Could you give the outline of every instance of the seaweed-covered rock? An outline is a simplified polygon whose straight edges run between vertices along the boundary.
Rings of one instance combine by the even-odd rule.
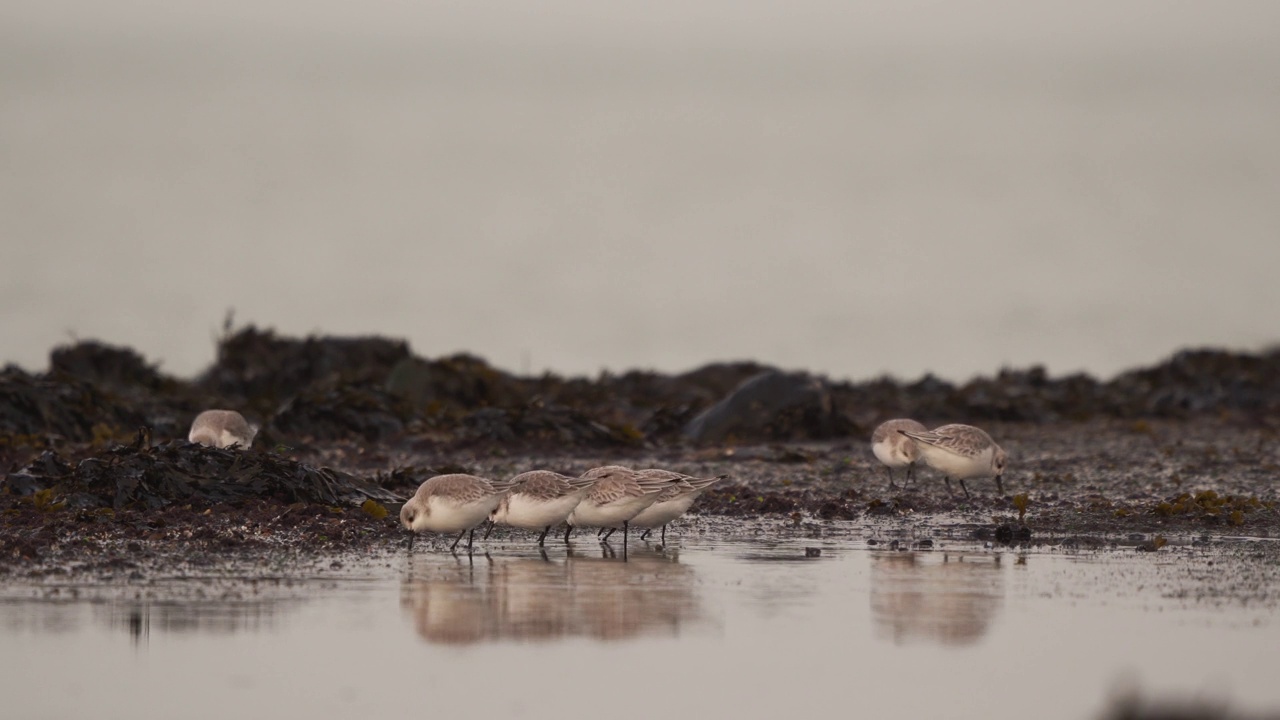
[[[1186,416],[1194,414],[1227,410],[1274,414],[1280,411],[1280,349],[1257,355],[1209,350],[1187,350],[1176,354],[1167,362],[1148,368],[1127,372],[1108,383],[1109,395],[1112,399],[1111,414],[1126,416]]]
[[[1005,369],[993,377],[977,377],[960,387],[928,375],[913,383],[898,383],[886,377],[862,384],[841,383],[830,388],[838,412],[864,431],[886,417],[903,416],[933,419],[965,418],[971,421],[995,420],[1029,422],[1080,421],[1098,417],[1185,417],[1234,411],[1265,420],[1280,415],[1280,349],[1256,355],[1207,350],[1179,352],[1167,361],[1148,368],[1127,372],[1106,383],[1081,373],[1053,379],[1041,366],[1022,370]]]
[[[131,432],[142,423],[163,437],[184,436],[191,420],[200,409],[217,402],[203,397],[190,383],[162,374],[139,354],[131,350],[94,341],[86,341],[72,345],[55,348],[50,355],[50,371],[45,379],[53,381],[69,378],[89,384],[101,391],[109,402],[120,410],[142,420],[126,428],[109,421],[104,423],[117,435],[122,431]]]
[[[419,410],[438,410],[445,407],[462,408],[468,410],[483,407],[512,407],[527,403],[528,392],[515,377],[491,367],[482,360],[471,355],[461,354],[435,360],[412,357],[400,359],[391,370],[386,382],[386,389],[390,394],[403,399]]]
[[[264,437],[384,441],[418,431],[435,444],[491,442],[564,444],[586,447],[644,443],[797,441],[866,435],[881,419],[912,416],[927,422],[1050,422],[1111,417],[1189,417],[1227,413],[1248,422],[1280,427],[1280,349],[1252,355],[1200,349],[1178,353],[1167,361],[1102,382],[1083,374],[1052,378],[1043,367],[1008,369],[958,385],[929,375],[907,383],[886,377],[863,382],[834,382],[804,373],[788,373],[750,362],[712,364],[676,376],[647,371],[602,374],[596,378],[516,377],[467,354],[429,360],[412,356],[405,341],[382,338],[288,338],[251,327],[226,335],[214,365],[195,383],[164,376],[132,350],[88,341],[54,350],[48,375],[32,375],[12,367],[0,373],[0,462],[20,465],[57,437],[76,442],[104,441],[146,425],[160,438],[184,437],[194,415],[210,407],[233,407],[267,420]]]
[[[72,441],[87,442],[95,438],[95,427],[104,427],[112,430],[137,428],[146,422],[140,413],[119,403],[92,384],[66,376],[33,376],[13,366],[0,371],[0,433],[9,436],[34,436],[57,435]]]
[[[209,447],[178,441],[148,447],[144,433],[135,444],[97,453],[76,463],[50,453],[5,479],[5,486],[12,489],[20,486],[30,494],[37,487],[55,500],[47,500],[51,507],[158,507],[173,503],[217,504],[259,498],[290,502],[306,502],[333,505],[358,505],[367,499],[394,502],[399,497],[370,482],[327,468],[316,468],[271,454]]]
[[[632,436],[640,436],[653,441],[670,438],[679,438],[684,425],[700,410],[714,404],[721,396],[702,386],[683,382],[680,376],[675,377],[648,371],[631,371],[620,375],[604,372],[597,379],[579,378],[562,379],[551,374],[528,381],[530,397],[551,406],[556,405],[573,408],[600,423],[615,428]]]
[[[540,402],[514,409],[484,408],[469,414],[462,421],[461,437],[470,442],[494,441],[504,443],[546,444],[551,443],[563,446],[592,447],[619,445],[639,442],[641,437],[612,429],[591,419],[582,413],[562,406],[544,406]]]
[[[95,341],[83,341],[73,345],[56,347],[50,354],[50,375],[64,374],[101,387],[114,389],[143,388],[150,390],[160,390],[172,382],[160,374],[155,366],[148,364],[143,356],[131,349],[119,347]]]
[[[403,401],[377,388],[348,385],[336,387],[314,387],[287,401],[271,421],[269,430],[289,436],[303,436],[319,440],[344,438],[357,436],[372,442],[389,439],[403,432],[412,413]]]
[[[1100,405],[1106,400],[1104,387],[1095,380],[1083,375],[1074,375],[1059,379],[1051,379],[1043,366],[1035,366],[1026,370],[1005,369],[993,378],[982,377],[974,379],[952,393],[950,399],[955,405],[952,415],[976,420],[1023,421],[1043,422],[1064,419],[1081,419],[1097,412]]]
[[[319,381],[336,382],[384,381],[395,364],[411,355],[406,341],[377,337],[309,337],[304,339],[280,338],[269,330],[263,331],[250,326],[224,338],[219,344],[217,359],[201,380],[201,385],[220,396],[262,399],[268,398],[275,402],[283,401]]]

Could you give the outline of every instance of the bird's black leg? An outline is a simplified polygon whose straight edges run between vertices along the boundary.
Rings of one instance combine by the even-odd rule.
[[[639,539],[643,542],[651,532],[653,530],[650,528],[645,530],[645,532],[641,535]]]
[[[996,475],[995,479],[997,486],[998,493],[1002,496],[1004,495],[1002,480],[1002,476]]]
[[[608,542],[610,537],[616,530],[616,528],[610,528],[606,534],[601,538],[601,542],[606,543]]]
[[[888,477],[888,487],[891,491],[896,488],[895,481],[894,483],[892,468],[886,465],[885,470]]]
[[[572,531],[573,533],[574,526],[570,525],[567,525],[565,534],[564,539],[564,543],[567,545],[569,542]]]
[[[664,524],[661,531],[661,541],[664,548],[666,547],[665,538],[666,525]]]
[[[493,520],[488,520],[488,526],[485,533],[483,537],[484,541],[488,539],[493,529],[496,524]]]
[[[450,548],[451,552],[455,550],[460,541],[467,531],[463,530],[458,536],[453,543]]]
[[[410,531],[409,541],[408,546],[408,552],[412,553],[413,549],[414,541],[416,533]]]
[[[954,496],[954,492],[949,477],[944,477],[944,479],[949,495]]]
[[[474,527],[469,531],[468,538],[468,544],[467,548],[469,553],[472,551],[473,547]]]
[[[544,544],[545,539],[551,528],[548,524],[538,539],[538,544],[541,548]]]
[[[966,498],[970,498],[970,494],[966,487],[963,479],[960,479],[959,482],[961,487],[964,492]]]

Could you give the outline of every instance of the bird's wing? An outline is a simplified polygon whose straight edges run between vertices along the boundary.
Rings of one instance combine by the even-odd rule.
[[[985,450],[989,446],[989,442],[975,434],[951,431],[947,432],[930,431],[924,432],[918,432],[898,431],[916,441],[940,448],[964,457],[975,457]]]

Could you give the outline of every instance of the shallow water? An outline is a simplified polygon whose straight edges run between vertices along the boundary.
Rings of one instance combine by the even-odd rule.
[[[470,558],[432,552],[329,559],[276,576],[234,565],[117,584],[58,583],[0,587],[0,683],[8,717],[227,717],[233,715],[307,717],[484,713],[496,717],[565,717],[606,714],[611,717],[767,717],[834,712],[880,717],[1095,717],[1126,687],[1152,698],[1220,698],[1239,711],[1280,711],[1274,668],[1280,657],[1280,581],[1251,542],[1171,547],[1151,555],[1126,549],[1073,553],[995,551],[969,543],[943,543],[928,551],[892,551],[857,540],[719,541],[690,536],[666,554],[637,543],[627,559],[606,556],[592,541],[548,548],[546,558],[527,546],[502,543]],[[806,557],[806,545],[820,549],[820,557]]]

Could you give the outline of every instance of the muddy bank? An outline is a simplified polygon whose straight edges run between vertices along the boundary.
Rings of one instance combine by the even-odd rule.
[[[0,496],[0,568],[56,564],[80,553],[126,564],[135,552],[171,550],[217,554],[247,547],[291,546],[306,550],[380,548],[403,543],[406,537],[395,521],[395,498],[408,496],[422,480],[438,472],[466,471],[500,478],[540,466],[574,474],[606,462],[668,467],[699,475],[728,474],[730,479],[703,495],[688,519],[673,524],[671,532],[734,533],[746,526],[767,533],[870,535],[902,531],[917,539],[939,536],[1072,547],[1119,541],[1135,547],[1160,537],[1188,542],[1230,536],[1280,537],[1280,513],[1276,506],[1277,448],[1274,433],[1217,420],[1035,424],[997,423],[990,428],[1016,460],[1006,478],[1007,495],[998,498],[990,481],[970,483],[974,496],[948,495],[939,477],[923,470],[909,489],[892,489],[863,441],[593,452],[504,453],[489,451],[424,452],[411,446],[335,443],[290,449],[216,450],[179,441],[144,447],[121,445],[105,451],[45,452],[33,463],[7,475]],[[492,542],[520,541],[521,532],[498,530]],[[443,538],[424,542],[444,548]]]
[[[501,477],[540,467],[574,474],[601,463],[667,467],[698,475],[730,475],[694,506],[705,522],[718,518],[804,532],[860,532],[894,526],[960,533],[994,541],[1071,542],[1073,537],[1280,536],[1276,486],[1280,475],[1280,352],[1252,355],[1205,351],[1182,353],[1164,363],[1103,382],[1084,376],[1049,378],[1041,370],[1009,371],[958,386],[933,379],[848,383],[746,363],[715,364],[678,376],[638,372],[592,378],[512,377],[471,356],[420,359],[402,342],[380,338],[284,338],[250,327],[224,337],[214,366],[194,381],[167,377],[130,350],[86,342],[53,351],[50,372],[38,375],[7,367],[0,375],[0,565],[8,567],[64,556],[68,548],[128,556],[131,543],[143,549],[184,542],[217,553],[245,545],[327,542],[350,550],[404,540],[394,521],[395,504],[431,474],[456,470]],[[865,443],[871,427],[891,416],[914,416],[929,424],[960,420],[984,425],[1011,455],[1004,497],[997,497],[991,482],[971,482],[972,497],[948,494],[939,478],[924,470],[909,489],[891,489]],[[185,443],[187,425],[198,411],[209,407],[239,408],[264,427],[251,450],[215,450]]]

